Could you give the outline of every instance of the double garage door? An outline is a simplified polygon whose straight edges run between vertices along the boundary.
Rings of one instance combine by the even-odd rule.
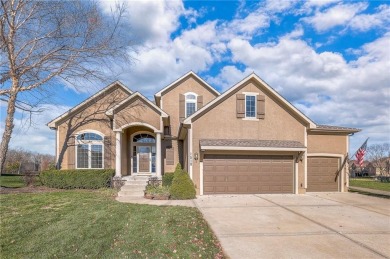
[[[253,156],[231,155],[205,155],[203,162],[204,194],[250,194],[273,193],[293,193],[294,189],[293,184],[294,175],[293,174],[293,160],[291,156]]]
[[[294,187],[293,158],[290,156],[254,156],[232,155],[205,155],[203,162],[203,186],[204,194],[251,194],[274,193],[294,193]],[[335,174],[339,166],[339,158],[325,157],[308,157],[307,172],[307,192],[331,192],[338,191],[339,179]]]

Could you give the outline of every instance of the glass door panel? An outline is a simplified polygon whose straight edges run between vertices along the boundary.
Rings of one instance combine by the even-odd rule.
[[[150,159],[151,147],[149,146],[138,146],[139,167],[139,172],[150,172]]]

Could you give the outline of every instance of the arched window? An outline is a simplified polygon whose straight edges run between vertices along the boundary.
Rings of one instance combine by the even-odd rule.
[[[94,169],[103,169],[103,159],[104,149],[103,136],[97,133],[91,132],[81,132],[76,137],[76,168],[81,169],[93,168]]]
[[[102,136],[99,135],[95,133],[89,132],[85,132],[87,133],[82,133],[77,136],[77,140],[92,141],[101,141],[103,140]]]
[[[194,93],[189,92],[191,93],[185,93],[185,111],[186,117],[188,117],[192,115],[197,109],[197,95]]]
[[[138,134],[133,137],[133,142],[136,143],[155,143],[156,141],[154,137],[148,134]]]

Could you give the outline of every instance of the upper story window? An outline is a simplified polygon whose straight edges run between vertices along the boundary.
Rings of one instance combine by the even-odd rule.
[[[245,117],[248,118],[256,118],[256,95],[246,95],[245,98]]]
[[[155,143],[156,141],[154,137],[148,134],[138,134],[133,137],[133,142],[136,143]]]
[[[93,132],[84,132],[77,135],[76,140],[76,168],[81,169],[89,169],[93,168],[95,169],[99,169],[103,168],[103,155],[104,149],[103,136]]]
[[[188,117],[192,115],[197,109],[197,95],[193,93],[186,93],[185,96],[185,113],[186,117]]]

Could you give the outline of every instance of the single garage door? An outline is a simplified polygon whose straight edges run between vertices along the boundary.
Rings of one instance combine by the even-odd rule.
[[[249,194],[272,193],[293,193],[293,161],[291,156],[253,156],[231,155],[205,155],[203,162],[204,194]]]
[[[327,192],[338,191],[338,178],[335,182],[335,173],[337,172],[339,164],[339,158],[325,157],[308,157],[307,173],[308,177],[307,186],[307,192]]]

